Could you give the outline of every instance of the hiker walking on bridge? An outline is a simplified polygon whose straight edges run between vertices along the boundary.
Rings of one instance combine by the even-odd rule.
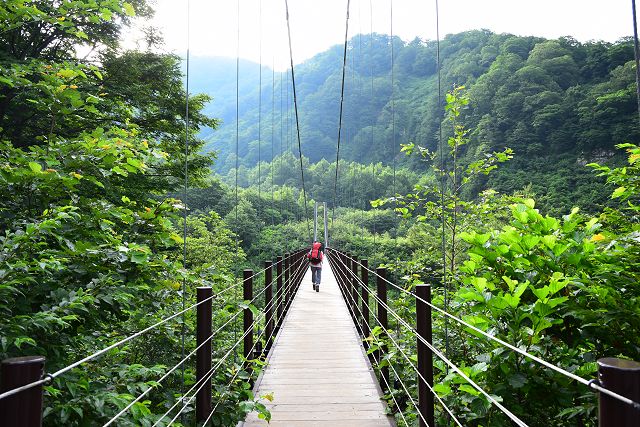
[[[319,286],[321,279],[321,273],[324,251],[324,245],[320,242],[314,241],[311,249],[306,256],[309,260],[312,274],[312,279],[313,289],[317,292],[319,292]]]

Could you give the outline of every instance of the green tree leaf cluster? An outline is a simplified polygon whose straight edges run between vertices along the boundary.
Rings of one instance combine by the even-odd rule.
[[[484,177],[465,190],[473,197],[489,187],[508,195],[527,187],[537,196],[539,206],[558,216],[577,205],[590,212],[596,212],[608,203],[602,181],[582,168],[585,163],[604,160],[621,161],[613,146],[637,138],[639,131],[635,115],[635,81],[632,40],[625,38],[613,43],[594,41],[582,43],[568,37],[552,40],[475,30],[446,36],[440,43],[441,73],[443,92],[455,86],[467,86],[474,108],[464,113],[465,124],[475,131],[468,135],[469,143],[459,154],[461,165],[509,146],[517,157],[492,175]],[[445,118],[439,101],[436,70],[437,42],[430,40],[404,41],[384,35],[355,35],[349,42],[344,107],[341,158],[363,164],[404,165],[419,173],[425,172],[419,158],[402,156],[399,145],[414,143],[435,153],[451,134],[446,129],[441,140],[439,129]],[[288,152],[297,152],[291,103],[286,99],[289,82],[287,75],[262,83],[262,122],[258,125],[258,65],[243,64],[241,81],[242,103],[239,131],[241,168],[249,168],[258,163],[258,148],[263,162]],[[335,151],[341,76],[340,46],[336,46],[297,67],[302,153],[312,164],[335,161]],[[229,114],[218,131],[209,135],[207,147],[220,151],[216,170],[224,174],[235,167],[235,152],[227,142],[235,138],[234,96],[218,96],[218,100]],[[213,80],[201,80],[200,87],[212,94],[226,94],[230,82],[221,80],[219,88]],[[235,75],[235,64],[199,63],[202,68],[228,67],[229,75]],[[394,48],[394,88],[391,87],[391,44]],[[245,186],[256,181],[243,181]]]
[[[0,312],[0,358],[38,354],[46,356],[46,371],[53,372],[172,315],[183,307],[183,298],[192,302],[196,286],[212,286],[216,292],[234,283],[229,259],[244,260],[244,254],[229,245],[236,237],[215,213],[190,217],[187,224],[187,269],[182,267],[181,213],[184,203],[165,194],[184,181],[185,141],[189,141],[189,184],[199,184],[209,173],[212,156],[199,153],[203,142],[196,137],[202,127],[215,127],[218,122],[202,113],[209,96],[197,95],[189,97],[189,135],[185,134],[185,97],[178,57],[149,51],[124,53],[119,47],[119,35],[135,15],[146,16],[152,12],[145,1],[119,2],[110,0],[40,1],[7,0],[0,5]],[[150,425],[176,401],[182,381],[181,368],[171,373],[161,385],[156,382],[181,359],[181,335],[193,336],[194,316],[192,312],[159,328],[61,376],[46,387],[44,425],[91,425],[104,423],[145,390],[150,392],[121,418],[122,425]],[[261,405],[246,386],[246,378],[233,374],[242,368],[233,358],[214,379],[228,387],[216,396],[222,399],[218,419],[238,421],[245,412]],[[229,305],[215,312],[214,324],[219,327],[229,320],[237,306],[233,295],[228,296]],[[230,343],[236,329],[233,325],[221,333],[219,343]],[[183,373],[187,385],[194,382],[194,371],[188,364]],[[87,58],[78,57],[77,52],[86,48],[94,50]],[[186,352],[196,347],[192,340],[187,339]]]

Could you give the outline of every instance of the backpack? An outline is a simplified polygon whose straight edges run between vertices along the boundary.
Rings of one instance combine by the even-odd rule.
[[[313,263],[317,263],[321,262],[323,258],[323,254],[321,250],[321,243],[316,242],[313,246],[309,256],[310,261]]]

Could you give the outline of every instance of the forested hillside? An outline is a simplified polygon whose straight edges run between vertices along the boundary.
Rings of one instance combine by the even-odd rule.
[[[144,18],[152,13],[150,2],[139,0],[130,3],[107,0],[62,2],[9,0],[0,3],[0,359],[36,355],[46,357],[45,371],[51,374],[175,313],[194,297],[196,286],[227,287],[234,279],[232,262],[243,263],[246,255],[235,247],[235,235],[215,211],[187,218],[188,237],[180,234],[180,212],[185,210],[183,202],[166,194],[184,185],[186,97],[180,59],[175,55],[160,53],[150,37],[147,50],[128,51],[119,44],[122,33],[136,16]],[[130,405],[117,425],[152,425],[174,404],[177,389],[194,378],[195,370],[180,357],[195,347],[193,340],[181,341],[181,334],[193,334],[194,318],[187,314],[177,321],[164,323],[142,339],[131,341],[46,383],[44,403],[44,426],[101,426]],[[201,186],[210,175],[211,155],[200,152],[203,142],[197,135],[203,127],[214,128],[218,121],[202,113],[209,96],[194,94],[189,99],[189,185]],[[238,361],[234,356],[214,377],[214,382],[229,385],[222,392],[226,398],[213,418],[217,424],[229,425],[251,410],[253,398],[246,392],[246,382],[230,373]],[[94,49],[92,57],[79,56],[77,51],[90,44]],[[231,314],[225,310],[216,314],[214,321],[226,322]],[[232,339],[234,324],[218,337],[223,341]],[[188,238],[191,248],[182,253],[184,237]],[[0,425],[6,421],[3,405]],[[134,399],[142,392],[146,398]]]
[[[193,93],[187,94],[181,58],[163,52],[158,34],[148,31],[144,50],[125,50],[120,38],[132,21],[153,14],[152,1],[74,0],[0,1],[0,360],[26,356],[45,356],[45,377],[29,384],[32,391],[42,388],[44,426],[143,425],[195,425],[194,387],[205,384],[196,374],[196,288],[212,288],[211,336],[201,336],[213,349],[200,352],[216,366],[208,372],[212,425],[234,426],[253,410],[267,421],[272,394],[254,395],[250,385],[265,365],[267,306],[283,307],[286,298],[267,299],[265,262],[310,246],[313,202],[327,202],[329,249],[345,251],[386,271],[386,284],[352,280],[374,306],[377,287],[388,289],[389,330],[374,326],[363,340],[380,365],[394,371],[384,398],[399,425],[418,426],[415,322],[417,284],[431,284],[433,305],[450,316],[433,315],[433,345],[460,369],[454,372],[441,356],[433,364],[437,424],[452,424],[444,402],[463,425],[500,427],[514,425],[496,405],[498,401],[531,426],[590,427],[597,425],[597,394],[565,374],[569,372],[587,382],[597,377],[597,360],[603,357],[640,360],[640,141],[632,41],[580,43],[568,37],[556,40],[474,31],[448,36],[441,42],[441,98],[439,104],[435,41],[393,39],[394,64],[387,35],[355,36],[349,43],[341,156],[335,164],[342,52],[339,45],[296,67],[303,157],[297,151],[289,76],[263,67],[262,112],[258,112],[259,65],[240,60],[240,134],[235,134],[236,59],[193,59],[190,75]],[[255,293],[247,299],[242,291],[244,270],[252,269]],[[0,391],[0,405],[4,411],[22,391]],[[515,353],[485,339],[489,335],[521,350]],[[552,371],[535,362],[531,354],[557,367]],[[253,347],[240,347],[247,335],[255,339]],[[240,158],[234,158],[237,135]]]
[[[474,130],[471,143],[461,155],[470,157],[508,147],[514,150],[514,161],[477,188],[492,187],[504,192],[519,190],[531,183],[530,191],[543,196],[540,204],[559,213],[578,203],[588,209],[604,202],[601,184],[583,166],[590,161],[611,159],[616,144],[633,140],[639,135],[637,121],[631,120],[635,114],[635,77],[633,69],[633,46],[631,41],[581,43],[569,37],[556,40],[500,34],[480,30],[447,36],[441,43],[443,92],[455,85],[466,85],[471,96],[472,108],[464,123]],[[415,40],[408,43],[394,38],[394,87],[391,86],[391,47],[388,35],[355,36],[350,40],[347,63],[341,158],[367,165],[376,161],[391,165],[392,159],[419,172],[424,170],[420,162],[407,159],[400,152],[400,144],[414,142],[434,151],[438,148],[438,129],[444,111],[437,104],[436,42]],[[324,158],[334,162],[337,138],[342,58],[342,46],[336,46],[295,67],[303,154],[312,164]],[[289,75],[276,72],[274,88],[271,70],[263,68],[260,158],[270,161],[273,141],[275,155],[293,148],[295,138]],[[230,79],[235,78],[235,62],[202,59],[196,66],[214,70],[226,68],[226,77],[220,85],[214,78],[201,80],[202,69],[194,77],[195,86],[216,96],[215,110],[225,121],[217,131],[208,135],[206,147],[218,152],[217,171],[224,173],[235,167],[235,93],[228,98]],[[255,165],[258,159],[258,65],[240,64],[240,85],[239,161],[244,167]]]

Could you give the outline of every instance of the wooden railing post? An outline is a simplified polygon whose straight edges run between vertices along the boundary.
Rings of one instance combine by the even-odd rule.
[[[300,284],[302,284],[302,281],[308,269],[309,265],[308,261],[305,255],[306,255],[307,250],[302,250],[300,253],[300,263],[307,266],[301,270],[300,277]]]
[[[434,396],[429,389],[433,387],[433,354],[431,350],[420,338],[432,345],[432,316],[431,307],[426,303],[431,303],[431,286],[425,284],[416,286],[416,296],[420,299],[416,299],[416,326],[419,337],[417,343],[418,371],[419,375],[417,379],[418,387],[418,409],[422,417],[418,417],[420,427],[434,426]]]
[[[285,316],[288,311],[290,301],[291,287],[291,276],[290,278],[291,270],[291,253],[287,253],[285,256],[285,269],[284,292],[284,308]]]
[[[378,306],[378,320],[384,331],[388,330],[387,300],[386,269],[381,267],[380,267],[376,269],[377,277],[376,286],[377,284]],[[390,384],[389,381],[389,370],[387,366],[380,368],[381,379],[380,384],[383,389],[387,389]],[[377,351],[377,361],[380,362],[382,357],[382,353],[386,354],[388,349],[384,345],[381,350]],[[387,336],[384,332],[380,335]]]
[[[359,281],[358,272],[358,260],[357,256],[352,256],[351,265],[352,278],[351,283],[351,299],[353,303],[353,319],[357,330],[357,326],[361,323],[359,312],[359,306],[358,301],[359,295],[358,288],[358,279]]]
[[[42,426],[43,404],[43,386],[40,385],[0,400],[0,424],[14,427],[38,427]],[[45,356],[26,356],[6,359],[1,362],[1,373],[0,394],[39,380],[44,376]]]
[[[196,395],[196,420],[201,421],[206,420],[211,412],[212,393],[211,382],[211,377],[205,378],[210,371],[212,366],[212,344],[211,340],[212,328],[212,287],[197,287],[197,301],[199,304],[197,307],[196,330],[196,346],[199,347],[196,353],[196,383],[202,385]]]
[[[293,252],[291,256],[292,260],[291,265],[291,280],[292,284],[290,288],[291,289],[290,298],[290,303],[292,302],[295,294],[297,290],[299,273],[298,270],[299,265],[298,264],[298,256],[297,252]]]
[[[615,358],[602,358],[597,360],[598,368],[598,380],[601,386],[630,399],[635,402],[640,402],[640,363],[633,361]],[[599,427],[628,427],[637,426],[640,419],[640,410],[628,404],[599,392]]]
[[[266,323],[265,329],[266,347],[265,352],[268,352],[271,346],[273,340],[274,324],[274,314],[275,310],[274,305],[272,277],[272,261],[269,260],[264,262],[265,268],[265,308],[264,306]]]
[[[336,262],[335,261],[336,269],[336,274],[339,278],[338,283],[339,289],[340,287],[340,292],[344,298],[344,293],[342,287],[342,258],[343,258],[341,253],[339,252],[335,252]]]
[[[353,287],[353,281],[351,275],[353,270],[352,261],[352,255],[347,252],[345,260],[345,296],[350,312],[353,321],[355,322],[355,318],[354,303],[352,299]]]
[[[346,298],[345,291],[345,285],[344,266],[345,258],[344,253],[336,252],[336,263],[335,261],[336,268],[339,287],[340,292],[348,308],[348,302]]]
[[[341,274],[343,281],[343,297],[350,311],[350,307],[348,297],[348,278],[347,274],[348,264],[348,254],[342,252],[341,262],[340,268],[341,266]]]
[[[295,294],[297,290],[298,285],[299,269],[299,263],[298,252],[293,252],[292,255],[292,277],[291,296],[290,303],[292,303]]]
[[[368,278],[368,259],[362,259],[361,262],[362,265],[361,270],[361,277],[362,285],[361,290],[362,312],[361,327],[364,339],[370,335],[370,330],[369,323],[370,319],[369,310],[369,301]],[[364,341],[365,349],[368,349],[368,341]]]
[[[340,255],[337,251],[333,250],[332,249],[329,253],[332,269],[333,267],[334,272],[340,292],[342,293],[340,270],[339,264]]]
[[[253,312],[247,307],[244,311],[243,316],[244,336],[244,342],[243,355],[246,360],[251,359],[253,346]],[[249,269],[245,269],[243,272],[243,297],[245,301],[251,301],[253,298],[253,270]],[[249,372],[249,365],[247,362],[246,367]]]
[[[296,267],[298,271],[296,281],[296,293],[300,286],[304,277],[306,270],[302,268],[305,259],[304,259],[303,255],[304,251],[300,250],[299,250],[296,255],[297,261],[297,267]]]
[[[277,256],[276,261],[277,262],[276,271],[277,278],[276,279],[276,295],[277,317],[277,330],[282,323],[283,317],[283,266],[283,256]]]

